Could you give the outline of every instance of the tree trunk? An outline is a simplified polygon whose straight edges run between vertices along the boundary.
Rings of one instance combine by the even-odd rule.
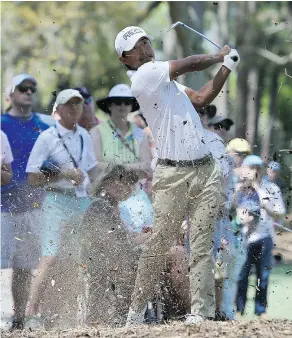
[[[169,12],[172,23],[173,22],[181,21],[186,24],[199,31],[199,32],[203,32],[204,26],[204,16],[206,5],[206,3],[202,2],[186,2],[187,9],[182,6],[181,2],[175,1],[168,2],[169,6]],[[177,44],[182,48],[176,48],[177,52],[176,58],[185,57],[194,54],[198,54],[203,53],[202,42],[203,44],[202,38],[183,27],[176,27]],[[186,85],[191,87],[197,90],[204,86],[207,81],[206,77],[204,72],[200,72],[196,73],[188,73],[187,77],[184,77],[184,81]]]
[[[236,137],[245,137],[246,121],[247,106],[248,86],[247,80],[248,68],[247,68],[244,63],[241,67],[238,67],[237,80],[237,84],[236,89],[237,87],[236,102],[236,110],[235,123]]]
[[[263,145],[261,154],[261,158],[266,162],[268,161],[270,148],[271,144],[271,135],[274,124],[276,108],[277,93],[278,81],[278,77],[279,77],[277,69],[275,69],[272,74],[271,78],[270,89],[270,95],[269,114],[266,127],[266,131],[263,138]]]
[[[248,82],[248,94],[247,111],[246,132],[246,140],[252,145],[250,146],[254,146],[255,141],[256,119],[257,121],[256,99],[258,83],[258,71],[255,69],[251,69],[249,73]]]
[[[256,117],[255,124],[254,137],[254,141],[255,145],[258,145],[260,142],[258,135],[258,128],[259,118],[261,111],[261,103],[262,101],[264,84],[266,71],[264,67],[261,67],[259,70],[258,79],[258,83],[256,93],[256,99],[255,97],[256,105]]]
[[[228,18],[229,4],[227,1],[223,1],[218,4],[218,8],[216,20],[213,21],[216,26],[216,30],[217,32],[215,41],[218,41],[218,44],[221,46],[228,44],[228,38],[229,24]],[[215,103],[217,107],[218,115],[227,115],[227,112],[230,111],[231,105],[230,106],[229,87],[229,78],[228,78],[221,93],[216,99]]]

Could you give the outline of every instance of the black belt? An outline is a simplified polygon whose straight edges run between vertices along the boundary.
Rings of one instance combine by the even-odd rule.
[[[194,167],[204,165],[212,162],[213,159],[211,155],[206,155],[206,156],[200,159],[190,160],[182,160],[176,161],[168,159],[158,159],[157,165],[161,165],[175,167]]]

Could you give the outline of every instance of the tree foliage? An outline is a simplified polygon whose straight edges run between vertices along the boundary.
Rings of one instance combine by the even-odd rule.
[[[15,74],[25,71],[35,75],[39,82],[41,97],[40,107],[44,107],[51,99],[50,94],[53,90],[57,90],[64,87],[86,84],[92,89],[96,98],[106,95],[111,87],[120,82],[129,82],[125,70],[121,65],[114,48],[114,39],[119,30],[129,25],[129,13],[136,13],[139,17],[143,18],[145,10],[141,10],[136,2],[56,2],[52,2],[2,2],[2,67],[3,71],[2,86]]]
[[[265,153],[272,152],[278,147],[284,147],[292,138],[291,123],[291,78],[285,75],[285,68],[292,75],[292,38],[292,2],[159,2],[109,2],[105,1],[89,2],[66,1],[58,2],[20,2],[2,2],[2,75],[1,82],[4,89],[13,75],[22,72],[32,73],[38,80],[40,89],[38,109],[51,111],[52,91],[71,86],[85,84],[91,89],[96,99],[106,95],[111,87],[120,82],[129,82],[125,69],[120,63],[114,48],[114,40],[118,31],[128,25],[141,25],[155,37],[154,48],[159,59],[177,58],[200,53],[214,53],[218,50],[199,37],[182,28],[166,33],[170,24],[176,21],[183,21],[222,45],[227,43],[236,46],[241,56],[241,62],[236,73],[232,75],[216,103],[221,113],[229,112],[235,120],[236,128],[235,135],[247,137],[253,144],[261,142]],[[212,77],[217,68],[201,73],[188,74],[181,80],[196,90]]]

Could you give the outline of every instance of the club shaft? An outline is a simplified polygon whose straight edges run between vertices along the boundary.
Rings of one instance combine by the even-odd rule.
[[[221,49],[221,47],[217,44],[209,39],[204,35],[194,29],[183,23],[181,23],[181,25],[190,30],[194,32],[202,37],[211,43],[219,49]]]

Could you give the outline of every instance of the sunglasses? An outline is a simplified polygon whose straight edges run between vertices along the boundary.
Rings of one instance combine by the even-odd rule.
[[[120,99],[116,99],[112,100],[112,104],[113,103],[119,106],[123,104],[127,105],[131,105],[133,104],[133,100],[131,99],[122,98]]]
[[[249,155],[250,155],[250,153],[244,152],[236,152],[234,153],[238,156],[245,157]]]
[[[16,87],[21,93],[25,93],[29,90],[31,90],[32,93],[36,93],[37,89],[35,86],[24,86],[20,85]]]
[[[225,129],[227,131],[231,130],[230,129],[230,127],[228,126],[223,125],[219,124],[217,125],[213,125],[214,129],[216,130],[220,130]]]

